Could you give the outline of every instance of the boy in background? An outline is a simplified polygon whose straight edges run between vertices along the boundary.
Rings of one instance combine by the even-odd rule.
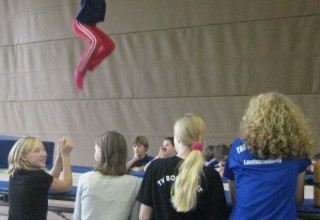
[[[128,171],[144,171],[144,166],[154,159],[154,157],[146,154],[147,151],[149,146],[147,138],[143,136],[138,136],[134,139],[133,144],[133,149],[134,153],[133,157],[129,158],[129,159],[126,164],[126,167]]]

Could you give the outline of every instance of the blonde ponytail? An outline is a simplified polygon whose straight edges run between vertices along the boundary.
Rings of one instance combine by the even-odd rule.
[[[171,189],[171,201],[173,206],[177,212],[187,212],[195,208],[197,204],[197,196],[201,180],[202,171],[204,163],[204,159],[201,151],[202,151],[205,133],[205,124],[201,117],[197,115],[191,114],[186,114],[175,123],[174,128],[174,132],[181,142],[183,147],[190,148],[190,153],[186,157],[179,167],[179,172],[173,185]]]
[[[179,212],[186,212],[196,208],[198,188],[200,184],[201,177],[204,160],[201,151],[197,150],[192,150],[182,164],[180,165],[179,169],[179,173],[172,188],[171,193],[171,201],[175,209]]]

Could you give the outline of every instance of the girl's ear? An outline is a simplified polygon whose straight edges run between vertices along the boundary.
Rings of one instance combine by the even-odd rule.
[[[20,159],[24,161],[27,161],[27,157],[26,159],[25,155],[21,155]]]

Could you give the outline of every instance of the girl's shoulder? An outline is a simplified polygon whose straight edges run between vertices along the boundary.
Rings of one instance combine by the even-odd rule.
[[[172,173],[176,171],[179,166],[179,165],[182,160],[182,159],[176,156],[172,156],[174,157],[164,158],[162,158],[156,159],[152,161],[147,169],[146,173],[151,174],[154,176],[159,176],[157,175],[168,173]]]
[[[149,166],[153,167],[153,169],[158,168],[163,168],[176,167],[182,160],[182,159],[176,156],[172,156],[174,157],[164,158],[159,158],[152,161]]]
[[[142,180],[143,179],[138,177],[128,174],[121,176],[121,178],[125,179],[125,180],[134,184],[141,184]]]
[[[31,176],[45,174],[51,175],[49,174],[44,170],[42,169],[31,169],[33,170],[29,169],[31,170],[23,169],[17,169],[14,173],[14,175],[20,175]]]
[[[53,177],[43,169],[28,170],[22,169],[18,169],[20,170],[16,170],[14,174],[11,179],[11,180],[16,181],[14,180],[20,181],[27,182],[33,185],[34,184],[42,183],[42,185],[45,183],[51,184]]]
[[[165,163],[163,164],[174,163],[178,163],[183,160],[183,159],[177,156],[173,156],[171,157],[163,158],[159,158],[153,161],[159,161],[159,163]]]
[[[89,172],[82,173],[80,174],[79,179],[87,179],[93,177],[94,176],[101,175],[103,175],[96,171],[87,171]]]

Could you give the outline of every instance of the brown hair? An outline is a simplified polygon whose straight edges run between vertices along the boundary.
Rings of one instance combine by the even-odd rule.
[[[230,150],[228,146],[224,144],[218,144],[220,145],[216,145],[214,149],[214,157],[217,161],[221,161],[224,157],[229,155],[229,152]]]
[[[137,145],[138,144],[143,145],[147,150],[149,146],[149,144],[147,138],[144,136],[137,136],[133,141],[133,145]]]
[[[104,175],[119,176],[127,174],[126,166],[127,154],[127,145],[125,139],[122,134],[121,134],[116,131],[111,131],[104,133],[99,136],[96,141],[96,145],[101,149],[101,159],[95,168],[95,171],[98,171]]]
[[[209,162],[211,160],[214,158],[214,152],[215,146],[213,145],[208,145],[204,150],[203,154],[204,156],[205,161]]]

